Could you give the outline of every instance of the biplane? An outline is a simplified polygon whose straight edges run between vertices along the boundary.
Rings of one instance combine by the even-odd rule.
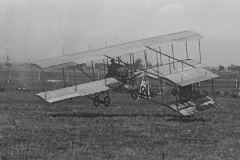
[[[47,102],[52,103],[81,96],[86,96],[93,101],[93,106],[98,107],[101,103],[107,107],[112,103],[110,96],[111,89],[116,91],[123,90],[128,93],[134,100],[143,99],[156,103],[169,108],[179,113],[184,116],[191,116],[198,112],[221,105],[215,99],[215,95],[202,95],[200,91],[200,82],[212,80],[212,89],[214,94],[214,79],[220,76],[211,72],[201,61],[201,53],[200,40],[204,36],[192,31],[184,31],[176,33],[154,37],[130,42],[88,51],[37,61],[31,64],[31,69],[34,66],[40,69],[42,73],[43,91],[34,95],[41,98]],[[72,68],[74,80],[74,85],[66,87],[65,82],[63,88],[46,91],[45,88],[46,79],[43,73],[57,69],[62,69],[63,75],[63,81],[65,81],[64,75],[64,68]],[[188,47],[189,43],[197,43],[198,48],[197,51],[200,57],[200,61],[189,59],[190,51]],[[95,75],[94,64],[97,61],[102,61],[104,65],[104,77],[97,79]],[[76,83],[76,68],[89,78],[90,82],[84,83]],[[175,46],[183,45],[182,51],[185,56],[181,59],[176,56],[176,51]],[[79,66],[84,63],[91,63],[92,67],[91,69],[92,75]],[[169,53],[165,53],[163,49],[168,47]],[[115,63],[111,69],[110,62]],[[167,95],[171,90],[172,96]],[[139,65],[139,61],[145,64]]]

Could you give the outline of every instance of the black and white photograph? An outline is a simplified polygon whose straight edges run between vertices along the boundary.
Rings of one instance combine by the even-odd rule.
[[[0,160],[236,160],[240,159],[240,0],[93,0],[0,0]]]

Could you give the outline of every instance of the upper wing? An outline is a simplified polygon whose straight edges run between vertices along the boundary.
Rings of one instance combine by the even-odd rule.
[[[112,57],[116,57],[126,55],[132,53],[136,53],[141,51],[146,50],[145,46],[152,47],[159,47],[167,46],[181,42],[195,40],[203,38],[203,36],[195,32],[191,31],[182,31],[184,32],[180,32],[166,35],[149,38],[131,42],[121,44],[107,47],[89,51],[62,56],[44,60],[39,61],[32,63],[32,64],[37,66],[43,69],[52,69],[62,67],[72,66],[78,64],[104,59],[107,58],[103,55],[106,55]]]

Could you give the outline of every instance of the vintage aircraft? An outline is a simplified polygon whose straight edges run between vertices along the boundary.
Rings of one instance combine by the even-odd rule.
[[[213,79],[219,77],[219,76],[209,71],[205,65],[201,63],[201,58],[200,39],[204,37],[194,31],[185,31],[181,32],[135,41],[88,51],[39,61],[32,63],[31,67],[35,66],[41,70],[43,78],[43,91],[35,95],[40,97],[47,102],[51,103],[80,96],[86,96],[91,99],[96,107],[103,103],[107,108],[111,103],[109,91],[111,89],[118,90],[122,89],[129,93],[133,99],[137,99],[142,98],[170,108],[184,116],[192,115],[196,113],[219,105],[215,100],[215,96],[213,93],[213,98],[206,96],[200,94],[199,85],[201,81],[212,80],[212,89],[214,94]],[[72,86],[66,87],[58,89],[49,91],[45,91],[45,86],[46,80],[44,77],[44,72],[62,68],[63,74],[63,81],[65,81],[64,74],[64,68],[71,67],[74,74],[74,85]],[[189,42],[194,42],[198,42],[198,52],[200,56],[200,62],[188,58],[189,54],[188,45]],[[103,60],[105,77],[97,80],[94,73],[94,63],[99,60]],[[80,84],[76,83],[75,67],[90,78],[91,82]],[[175,55],[174,47],[180,44],[183,45],[186,58],[182,59],[176,58]],[[91,62],[93,75],[87,74],[79,65],[87,62]],[[140,67],[135,59],[144,59],[145,64]],[[174,89],[175,96],[171,97],[166,94],[170,89]],[[162,52],[165,47],[170,47],[171,55]],[[107,75],[106,73],[106,67],[106,61],[109,67]],[[101,95],[105,96],[103,100],[99,99]],[[153,92],[154,87],[157,88],[157,92]],[[108,64],[109,59],[113,64]],[[140,78],[141,84],[137,84]]]

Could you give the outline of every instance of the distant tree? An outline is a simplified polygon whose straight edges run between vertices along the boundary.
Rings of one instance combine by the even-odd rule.
[[[228,66],[228,70],[233,70],[235,66],[234,64],[230,64],[232,65]]]
[[[104,70],[104,64],[102,63],[95,63],[95,68],[98,70]],[[105,67],[106,69],[106,66]]]
[[[11,67],[12,66],[11,63],[5,63],[6,68],[7,67]]]
[[[222,71],[224,70],[224,66],[220,65],[219,64],[219,69],[217,70]]]
[[[88,66],[84,63],[80,64],[79,63],[79,67],[82,69],[84,69]]]
[[[217,70],[214,68],[209,68],[209,70],[213,71],[213,72]]]
[[[232,64],[229,66],[228,65],[228,70],[235,71],[240,71],[240,66],[239,66]]]

